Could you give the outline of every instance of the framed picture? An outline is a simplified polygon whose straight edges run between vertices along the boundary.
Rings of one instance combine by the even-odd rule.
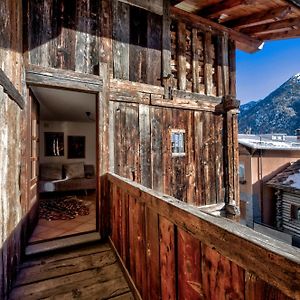
[[[45,152],[45,156],[64,156],[64,133],[62,132],[45,132],[44,135]]]
[[[85,136],[68,136],[68,157],[69,159],[80,158],[85,158]]]

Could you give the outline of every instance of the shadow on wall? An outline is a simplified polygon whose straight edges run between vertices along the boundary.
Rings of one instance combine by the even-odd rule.
[[[38,209],[38,202],[32,206],[31,211],[24,216],[7,239],[5,240],[0,249],[0,299],[7,299],[17,274],[18,270],[18,266],[23,257],[25,249],[27,242],[31,235],[36,224],[37,219],[36,217]]]
[[[27,42],[24,46],[23,52],[34,49],[51,41],[56,39],[65,41],[61,41],[61,47],[58,48],[58,52],[62,52],[70,51],[69,47],[73,47],[69,41],[79,39],[82,43],[82,38],[86,38],[87,35],[91,37],[97,37],[112,38],[112,33],[110,24],[113,14],[112,1],[87,0],[80,3],[80,5],[74,1],[65,0],[53,1],[48,1],[44,0],[38,1],[23,0],[23,9],[20,1],[1,1],[0,6],[0,48],[14,50],[18,52],[22,51],[20,48],[16,49],[12,49],[12,45],[10,37],[7,33],[10,28],[6,28],[7,19],[19,14],[19,11],[23,10],[23,16],[25,33]],[[139,9],[139,14],[143,14],[147,21],[147,15],[152,13],[142,9]],[[113,35],[113,39],[123,43],[123,37]],[[157,49],[155,45],[147,44],[147,48]],[[133,6],[130,12],[134,14],[136,8]],[[92,39],[91,44],[96,43],[96,39]],[[83,35],[75,37],[77,33],[82,33]],[[136,24],[132,22],[129,26],[133,26]],[[133,40],[129,42],[134,44]],[[27,34],[26,28],[29,29]]]

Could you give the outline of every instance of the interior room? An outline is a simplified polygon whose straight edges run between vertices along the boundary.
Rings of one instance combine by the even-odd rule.
[[[76,91],[39,87],[31,87],[32,97],[37,101],[37,111],[36,122],[31,122],[36,124],[37,137],[32,140],[32,149],[38,149],[36,153],[31,155],[36,162],[36,169],[38,181],[37,185],[39,201],[39,217],[38,222],[29,242],[33,243],[89,232],[96,231],[96,125],[96,98],[95,94],[84,93]]]

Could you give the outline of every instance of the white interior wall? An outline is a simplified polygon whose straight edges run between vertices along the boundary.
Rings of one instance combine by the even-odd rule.
[[[96,167],[96,122],[76,122],[44,121],[40,121],[40,163],[62,163],[83,162],[86,164],[92,164]],[[45,156],[44,146],[45,146],[44,136],[44,132],[64,132],[64,156]],[[68,136],[85,136],[85,158],[75,159],[68,159]]]

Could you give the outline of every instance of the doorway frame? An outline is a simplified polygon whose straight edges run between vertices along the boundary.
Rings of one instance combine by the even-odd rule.
[[[108,171],[108,167],[109,163],[108,158],[108,106],[109,98],[105,88],[103,88],[103,80],[101,76],[96,75],[79,73],[74,71],[59,69],[38,66],[36,65],[26,65],[26,76],[27,96],[29,93],[30,87],[34,86],[59,89],[62,90],[69,90],[93,94],[96,96],[96,173],[97,180],[96,193],[96,232],[100,233],[100,238],[104,238],[101,233],[103,230],[101,210],[104,205],[101,201],[101,179]],[[29,193],[29,189],[27,187],[27,193]],[[65,238],[66,237],[61,237],[58,239]]]

